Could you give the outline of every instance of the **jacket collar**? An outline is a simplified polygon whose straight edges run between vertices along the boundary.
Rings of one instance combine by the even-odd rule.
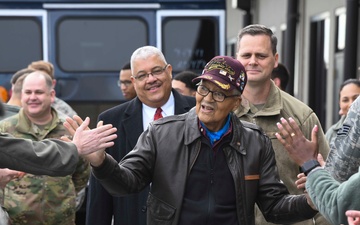
[[[192,143],[201,136],[201,132],[199,130],[198,122],[198,118],[196,114],[195,108],[192,108],[187,115],[185,119],[185,130],[184,145],[188,145]],[[240,121],[234,113],[231,113],[232,133],[232,139],[230,143],[230,146],[242,154],[246,154],[245,148],[243,147],[241,143],[246,143],[242,141],[243,137],[241,130],[243,130],[243,126]]]
[[[259,110],[250,102],[243,96],[242,97],[242,101],[241,106],[237,109],[235,113],[240,117],[247,114],[252,114],[256,116],[271,116],[280,114],[280,112],[283,108],[283,105],[281,99],[282,91],[277,87],[273,81],[271,81],[270,84],[271,85],[269,94],[265,103],[264,107],[260,110]]]
[[[128,104],[124,112],[125,114],[124,118],[122,122],[129,137],[139,137],[143,130],[142,119],[143,121],[142,112],[142,103],[138,97],[135,98],[124,104]],[[172,89],[173,97],[174,95],[175,111],[175,115],[186,113],[194,106],[189,104],[189,99],[193,97],[184,96],[180,94],[174,89]],[[132,146],[136,146],[137,138],[129,138]],[[138,123],[134,123],[133,121],[142,121]],[[195,99],[190,100],[195,103]]]
[[[192,108],[195,106],[195,102],[195,98],[193,97],[185,96],[180,94],[174,89],[172,89],[172,92],[174,96],[175,102],[175,115],[182,114],[187,112]],[[193,102],[194,104],[194,105],[191,105],[188,103]]]
[[[185,131],[184,144],[187,145],[191,144],[193,142],[197,139],[200,138],[201,134],[199,130],[198,123],[198,116],[197,118],[195,107],[194,107],[185,115],[187,115],[185,118]]]
[[[25,114],[23,109],[21,108],[18,115],[18,121],[15,128],[18,132],[23,133],[29,134],[37,138],[40,140],[44,139],[48,134],[50,132],[54,129],[63,122],[60,120],[56,110],[55,109],[51,107],[51,113],[53,117],[50,124],[43,129],[45,130],[38,130],[35,124],[32,123]]]

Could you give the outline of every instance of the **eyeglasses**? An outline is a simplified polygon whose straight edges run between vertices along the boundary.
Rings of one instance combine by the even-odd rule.
[[[141,73],[136,76],[133,76],[133,78],[139,81],[144,81],[142,80],[149,79],[147,78],[151,75],[150,74],[155,77],[157,77],[163,74],[163,73],[166,69],[169,64],[166,65],[162,68],[158,67],[154,68],[151,72],[145,73]]]
[[[198,85],[197,89],[197,93],[202,96],[205,97],[210,93],[212,93],[212,97],[214,101],[219,102],[223,102],[226,98],[239,96],[241,95],[230,95],[228,96],[221,92],[213,91],[211,91],[206,87],[202,85]]]
[[[125,87],[129,87],[132,83],[131,81],[127,80],[123,81],[119,80],[118,79],[117,84],[120,88],[122,83]]]

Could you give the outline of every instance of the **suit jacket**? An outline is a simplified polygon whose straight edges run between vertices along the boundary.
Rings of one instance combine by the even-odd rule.
[[[145,188],[141,193],[123,197],[114,197],[109,194],[96,179],[92,174],[88,191],[86,214],[86,225],[110,225],[112,220],[112,216],[114,216],[114,225],[146,225],[146,202],[149,191],[149,187]],[[142,103],[137,97],[127,102],[119,105],[104,112],[99,115],[99,120],[104,121],[104,124],[111,124],[117,128],[117,138],[114,142],[114,146],[106,150],[113,158],[119,162],[124,156],[134,148],[140,135],[143,131],[142,112]],[[175,114],[181,114],[190,110],[195,104],[195,98],[181,95],[173,89],[172,92],[174,96],[175,108]]]

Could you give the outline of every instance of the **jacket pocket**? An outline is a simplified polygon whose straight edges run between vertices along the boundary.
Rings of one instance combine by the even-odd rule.
[[[149,192],[148,201],[147,199],[148,217],[147,215],[148,224],[164,225],[168,225],[172,224],[176,210],[177,209],[170,205],[159,199],[150,193]]]

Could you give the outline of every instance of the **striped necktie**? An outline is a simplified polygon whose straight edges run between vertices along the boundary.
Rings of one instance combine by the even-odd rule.
[[[162,113],[161,115],[162,109],[160,108],[161,107],[157,108],[154,116],[154,121],[159,120],[157,119],[163,118]]]

